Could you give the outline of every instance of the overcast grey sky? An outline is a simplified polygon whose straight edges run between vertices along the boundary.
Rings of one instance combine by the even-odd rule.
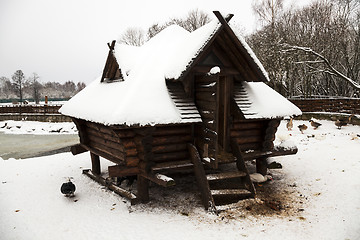
[[[142,1],[130,0],[126,1],[116,0],[0,0],[0,76],[10,77],[16,70],[20,69],[29,77],[34,71],[39,75],[41,82],[53,81],[62,82],[70,80],[77,82],[81,81],[88,84],[101,74],[106,60],[108,49],[106,43],[118,38],[123,31],[130,27],[141,27],[145,30],[155,22],[161,23],[172,17],[183,17],[191,10],[197,8],[208,13],[213,17],[212,10],[218,10],[222,12],[235,14],[232,21],[242,26],[245,31],[250,32],[254,28],[255,18],[251,8],[251,0],[186,0],[178,1],[162,0]]]

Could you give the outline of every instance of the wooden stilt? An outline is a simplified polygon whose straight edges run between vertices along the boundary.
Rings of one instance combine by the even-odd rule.
[[[100,175],[101,171],[100,162],[99,156],[91,152],[90,155],[91,155],[92,167],[92,172],[95,174]]]
[[[138,175],[137,180],[137,196],[138,200],[142,203],[146,203],[149,202],[149,180],[144,177],[140,175]]]
[[[257,158],[256,161],[256,169],[257,173],[259,173],[263,175],[266,175],[267,173],[267,157],[260,157],[262,158]]]

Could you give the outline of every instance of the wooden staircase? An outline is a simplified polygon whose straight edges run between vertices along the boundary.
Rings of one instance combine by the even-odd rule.
[[[220,171],[206,173],[203,164],[195,146],[190,144],[188,145],[192,161],[196,178],[201,194],[202,201],[205,209],[217,212],[217,206],[225,205],[237,202],[240,200],[256,196],[255,195],[255,189],[250,179],[250,177],[244,162],[242,158],[237,158],[237,164],[231,168],[230,165]]]

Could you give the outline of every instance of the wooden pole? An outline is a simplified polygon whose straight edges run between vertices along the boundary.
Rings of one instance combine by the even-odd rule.
[[[142,203],[146,203],[149,202],[149,180],[144,177],[140,175],[138,175],[137,180],[137,196],[138,200]]]
[[[100,159],[99,156],[91,152],[90,152],[92,164],[92,172],[97,175],[100,175],[101,171],[100,163]]]

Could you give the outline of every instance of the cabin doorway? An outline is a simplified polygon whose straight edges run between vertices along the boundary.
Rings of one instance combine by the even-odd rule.
[[[222,150],[226,151],[226,152],[230,151],[230,102],[232,93],[231,90],[231,79],[226,76],[219,76],[218,80],[217,95],[217,127],[218,139],[218,143]]]
[[[194,94],[195,102],[202,118],[203,123],[202,126],[201,134],[197,135],[197,146],[203,158],[209,157],[212,161],[213,168],[217,168],[218,163],[223,162],[228,162],[234,160],[228,155],[231,155],[230,150],[230,132],[231,120],[230,103],[232,95],[232,87],[233,85],[231,76],[209,75],[196,76],[194,86],[195,90]]]

